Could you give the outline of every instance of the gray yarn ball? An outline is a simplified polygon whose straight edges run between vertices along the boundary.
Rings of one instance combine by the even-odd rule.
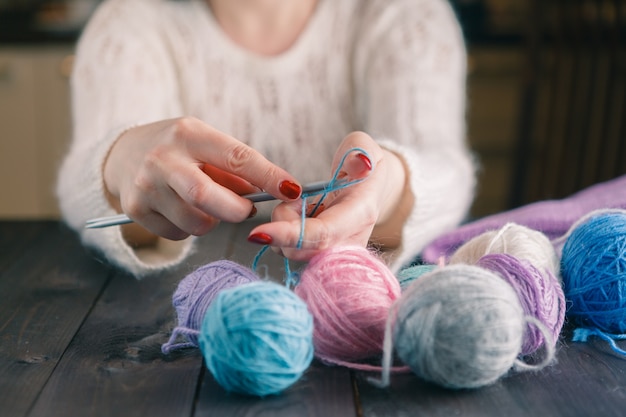
[[[525,325],[523,309],[513,288],[501,278],[490,271],[474,266],[459,264],[439,268],[423,275],[408,287],[399,302],[393,336],[397,354],[420,378],[448,388],[476,388],[493,383],[513,367],[521,350]]]

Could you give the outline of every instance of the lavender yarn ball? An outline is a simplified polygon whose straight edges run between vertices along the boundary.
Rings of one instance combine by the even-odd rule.
[[[448,388],[477,388],[494,382],[509,371],[515,364],[522,347],[522,337],[525,326],[524,314],[516,293],[509,284],[492,272],[473,265],[452,265],[436,269],[421,276],[408,287],[399,299],[393,337],[398,356],[420,378]]]
[[[579,325],[596,328],[604,332],[621,334],[626,332],[626,212],[614,213],[596,214],[573,229],[566,241],[562,251],[561,265],[565,296],[570,306],[568,313]]]
[[[219,260],[200,267],[181,280],[173,296],[173,305],[177,311],[178,327],[199,331],[207,309],[220,291],[256,281],[260,279],[251,269],[229,260]],[[195,334],[186,334],[185,336],[193,345],[198,346],[198,340]]]
[[[564,294],[559,280],[548,270],[541,271],[533,266],[530,262],[507,254],[502,253],[486,255],[478,260],[477,265],[497,274],[510,284],[517,294],[525,314],[534,317],[540,321],[550,332],[551,340],[546,340],[542,332],[535,326],[526,326],[521,353],[525,355],[535,353],[545,342],[555,346],[564,322],[566,308]]]
[[[264,396],[281,392],[299,379],[304,371],[308,368],[313,358],[313,318],[303,300],[284,286],[270,282],[253,282],[228,289],[222,290],[211,304],[205,315],[199,337],[199,343],[207,366],[218,383],[228,391],[251,395]]]

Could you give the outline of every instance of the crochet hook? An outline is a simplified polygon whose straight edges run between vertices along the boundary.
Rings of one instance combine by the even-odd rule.
[[[86,221],[85,228],[90,229],[100,228],[131,223],[134,221],[124,214],[94,218]],[[317,182],[303,186],[302,195],[318,193],[326,189],[330,184],[330,182]],[[260,192],[256,193],[248,194],[241,196],[255,203],[274,200],[277,198],[266,192]]]

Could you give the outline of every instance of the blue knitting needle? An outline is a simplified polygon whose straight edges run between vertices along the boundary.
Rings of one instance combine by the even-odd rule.
[[[85,228],[90,229],[100,228],[131,223],[134,221],[124,214],[96,218],[87,220]],[[320,192],[324,190],[329,186],[330,182],[315,182],[307,185],[303,187],[302,195]],[[267,201],[276,200],[274,196],[265,192],[259,192],[241,196],[255,203]]]

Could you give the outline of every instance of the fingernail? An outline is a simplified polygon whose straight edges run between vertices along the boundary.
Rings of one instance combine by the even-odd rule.
[[[302,189],[299,184],[286,180],[279,183],[279,189],[283,195],[290,199],[296,199],[301,195]]]
[[[314,217],[320,214],[324,211],[326,207],[325,207],[324,203],[319,204],[319,206],[315,203],[313,203],[308,205],[307,210],[307,216],[312,217]],[[315,209],[315,212],[312,211]]]
[[[255,233],[251,235],[246,239],[250,242],[258,244],[267,245],[271,244],[273,240],[271,236],[265,233]]]
[[[367,169],[371,171],[372,169],[372,163],[370,159],[366,155],[362,153],[360,153],[356,154],[357,159],[358,158],[364,163]]]
[[[257,214],[257,210],[256,206],[252,205],[252,208],[250,213],[248,217],[248,219],[252,218]]]

